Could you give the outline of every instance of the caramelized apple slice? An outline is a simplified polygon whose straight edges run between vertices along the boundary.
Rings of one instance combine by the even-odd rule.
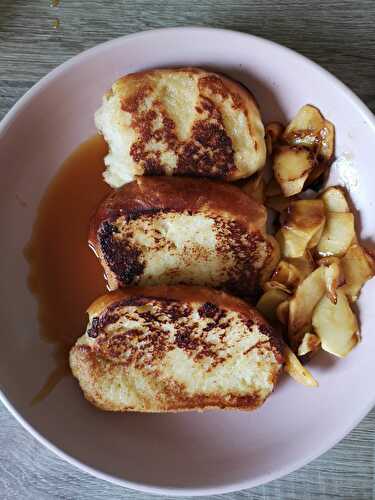
[[[323,350],[340,357],[344,357],[351,351],[358,341],[358,323],[356,317],[351,309],[347,298],[344,291],[340,287],[337,291],[337,303],[333,304],[326,295],[323,297],[316,307],[313,314],[312,323],[315,333],[319,336]]]
[[[275,179],[279,184],[284,195],[288,197],[295,195],[301,192],[310,172],[314,166],[314,155],[309,149],[299,146],[289,146],[285,145],[277,147],[273,159],[273,168]]]
[[[314,334],[308,332],[304,334],[302,341],[298,348],[298,355],[300,356],[304,356],[307,354],[316,352],[320,348],[321,342],[318,336]]]
[[[320,197],[323,201],[327,212],[332,212],[345,213],[350,212],[350,210],[343,188],[336,186],[334,187],[329,187],[322,193]]]
[[[288,325],[289,313],[289,300],[285,300],[278,305],[276,309],[276,316],[279,321],[282,325],[286,326]]]
[[[289,297],[288,293],[278,288],[274,288],[266,291],[262,296],[258,302],[256,307],[261,314],[271,323],[275,323],[277,320],[276,310],[278,305],[288,299]]]
[[[295,266],[301,274],[301,279],[303,279],[309,275],[316,267],[314,260],[309,250],[307,250],[301,257],[295,258],[289,258],[288,261],[289,262]]]
[[[335,133],[333,124],[324,118],[318,108],[311,105],[304,105],[298,112],[286,128],[283,135],[283,139],[289,144],[294,145],[300,145],[317,150],[317,154],[323,158],[327,163],[332,159],[334,151],[334,137]]]
[[[340,259],[336,257],[327,257],[319,260],[318,264],[325,267],[325,271],[326,289],[328,298],[335,304],[337,303],[337,289],[344,284],[345,280],[342,265]]]
[[[279,243],[282,256],[288,258],[295,258],[302,257],[316,234],[320,234],[325,222],[325,212],[322,200],[316,199],[314,200],[301,200],[290,203],[287,217],[283,226],[278,232],[276,236]]]
[[[297,287],[304,277],[299,269],[293,264],[284,260],[281,260],[275,270],[272,276],[271,280],[279,283],[285,286],[288,290],[293,291]]]
[[[342,288],[351,302],[355,302],[358,298],[359,293],[363,285],[371,278],[375,275],[375,263],[373,258],[368,254],[364,248],[357,244],[351,245],[341,261],[345,278],[345,284]]]
[[[354,222],[354,218],[353,214],[349,213],[328,212],[327,215],[326,224],[321,238],[317,247],[317,251],[320,256],[343,256],[349,248],[355,235]]]
[[[284,354],[285,362],[284,368],[285,372],[289,374],[295,381],[309,387],[316,387],[319,385],[307,368],[303,366],[297,357],[289,347],[285,346]]]
[[[310,329],[313,312],[316,306],[325,294],[326,290],[325,269],[322,265],[305,278],[305,279],[298,287],[293,297],[289,303],[288,337],[294,350],[299,345],[304,333]]]

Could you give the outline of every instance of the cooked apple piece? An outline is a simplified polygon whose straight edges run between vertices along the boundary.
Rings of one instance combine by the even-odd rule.
[[[361,289],[365,282],[375,275],[375,263],[373,258],[368,254],[364,248],[357,244],[351,245],[341,261],[345,278],[345,285],[341,288],[346,294],[351,302],[355,302],[358,298]]]
[[[301,274],[301,280],[302,280],[312,272],[316,267],[314,260],[309,250],[307,250],[301,257],[297,258],[289,258],[288,261],[289,262],[295,266]]]
[[[306,235],[300,234],[287,228],[282,227],[276,234],[275,237],[279,244],[281,255],[284,258],[293,258],[302,256],[304,253],[308,243],[308,239]]]
[[[256,307],[261,314],[271,323],[275,323],[277,320],[276,310],[278,305],[288,299],[289,297],[288,293],[278,288],[274,288],[268,290],[262,295],[257,304]]]
[[[345,195],[343,188],[336,186],[334,187],[329,187],[322,193],[320,197],[323,201],[327,212],[335,212],[342,213],[351,212],[347,201]]]
[[[325,120],[325,126],[321,129],[320,134],[320,146],[318,152],[328,163],[332,158],[334,153],[335,133],[335,129],[333,124],[327,120]]]
[[[327,212],[326,224],[322,236],[317,247],[317,251],[320,256],[343,256],[347,251],[350,246],[355,235],[354,222],[354,216],[350,213]]]
[[[299,347],[298,348],[298,355],[300,356],[304,356],[307,354],[316,352],[320,347],[321,342],[318,336],[314,334],[308,332],[304,334],[302,341]]]
[[[244,184],[241,189],[249,196],[258,202],[258,203],[263,204],[265,200],[265,183],[263,177],[262,172],[258,172],[251,177],[249,181]]]
[[[344,284],[345,280],[343,269],[340,259],[337,257],[332,256],[330,257],[326,257],[319,260],[318,264],[325,267],[325,274],[327,295],[330,300],[336,305],[337,299],[337,288],[341,287]]]
[[[351,309],[347,298],[343,290],[340,287],[337,291],[337,303],[333,304],[326,295],[323,297],[316,307],[313,314],[312,323],[315,333],[320,337],[322,349],[330,353],[340,357],[346,356],[358,342],[358,323],[356,317]]]
[[[323,233],[324,229],[324,223],[323,223],[311,239],[308,244],[308,249],[312,249],[316,247],[318,245]]]
[[[315,106],[309,105],[304,105],[299,110],[295,116],[287,126],[284,131],[283,138],[285,141],[291,144],[301,144],[312,147],[316,142],[316,136],[325,125],[325,121],[319,110]]]
[[[277,182],[274,177],[271,177],[266,187],[265,192],[266,197],[270,197],[282,195],[282,191],[279,184]]]
[[[273,281],[271,280],[264,283],[263,286],[264,291],[268,291],[270,290],[277,289],[282,291],[290,295],[292,293],[290,289],[283,284],[277,281]]]
[[[325,214],[323,200],[316,199],[314,200],[302,200],[291,202],[288,209],[288,213],[283,227],[279,230],[276,236],[279,243],[282,256],[288,258],[295,258],[302,257],[316,233],[320,232],[325,222]]]
[[[295,381],[309,387],[317,387],[318,383],[317,382],[307,368],[303,366],[297,357],[289,347],[285,346],[284,354],[285,362],[284,368],[285,372],[289,374]]]
[[[307,276],[297,288],[295,293],[289,304],[288,337],[293,348],[297,348],[303,336],[310,328],[313,313],[314,309],[326,292],[325,268],[321,266]]]
[[[272,153],[273,147],[275,143],[279,140],[283,132],[284,128],[284,127],[281,123],[277,122],[270,122],[265,128],[265,134],[267,150],[268,154],[271,155]]]
[[[289,312],[289,300],[285,300],[278,305],[276,309],[276,316],[279,321],[285,326],[289,325],[288,324]]]
[[[290,202],[293,198],[287,198],[281,195],[277,196],[274,196],[267,198],[265,203],[267,207],[272,209],[280,213],[284,212],[289,206]]]
[[[310,172],[313,168],[315,162],[313,153],[307,148],[299,146],[290,146],[285,145],[277,147],[273,159],[273,168],[275,179],[279,184],[284,195],[288,197],[295,195],[301,192],[304,184]]]
[[[281,260],[272,275],[271,280],[279,283],[285,286],[288,290],[293,291],[297,287],[304,277],[299,269],[293,264],[284,260]]]
[[[302,230],[306,230],[315,234],[318,229],[325,223],[325,216],[324,203],[318,199],[305,199],[291,202],[288,212],[288,216],[285,222],[285,227],[296,228]]]
[[[317,153],[327,162],[331,160],[334,152],[334,128],[333,124],[324,118],[318,108],[311,105],[304,105],[288,125],[284,131],[283,138],[288,144],[297,145],[302,145],[306,147],[317,149]]]

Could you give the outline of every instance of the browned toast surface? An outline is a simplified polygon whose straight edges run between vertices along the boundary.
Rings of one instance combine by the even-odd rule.
[[[273,238],[265,234],[266,213],[264,207],[253,200],[236,187],[222,182],[203,179],[142,177],[114,192],[103,201],[92,221],[90,232],[90,244],[103,264],[110,289],[134,285],[180,284],[199,285],[225,289],[237,295],[254,300],[258,294],[260,282],[268,277],[278,259],[278,246]]]
[[[258,108],[250,92],[240,84],[220,74],[213,73],[197,68],[173,68],[152,70],[126,75],[114,83],[111,90],[104,96],[102,105],[95,115],[96,126],[109,144],[109,153],[105,160],[107,167],[104,178],[112,187],[119,187],[132,180],[137,175],[162,175],[199,176],[222,179],[231,181],[250,176],[264,166],[266,155],[263,126]]]
[[[155,412],[209,409],[213,408],[250,410],[260,406],[272,391],[277,380],[283,360],[281,342],[257,311],[242,301],[224,293],[198,287],[174,286],[161,286],[142,288],[131,288],[107,294],[94,302],[89,309],[89,322],[86,333],[77,342],[70,352],[70,363],[74,376],[78,379],[86,398],[101,409],[116,411],[138,411]]]

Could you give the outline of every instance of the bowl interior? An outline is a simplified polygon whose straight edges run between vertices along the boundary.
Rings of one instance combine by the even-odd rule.
[[[117,481],[151,491],[198,494],[227,491],[256,485],[286,473],[318,455],[331,446],[355,425],[374,402],[375,365],[373,359],[375,340],[372,330],[375,323],[375,283],[367,283],[359,302],[363,341],[347,359],[337,360],[323,354],[314,359],[310,366],[321,386],[317,389],[308,389],[284,378],[274,394],[261,409],[253,413],[228,412],[191,413],[172,415],[107,414],[97,410],[84,400],[75,381],[66,377],[45,400],[35,405],[29,403],[53,367],[52,347],[39,339],[36,300],[29,292],[26,281],[28,269],[22,252],[29,238],[39,200],[58,167],[71,151],[94,132],[93,115],[110,84],[121,75],[144,68],[180,65],[194,65],[221,71],[243,82],[256,95],[265,121],[289,119],[304,103],[313,103],[336,125],[338,161],[333,170],[334,178],[348,187],[357,210],[357,220],[363,239],[370,239],[375,232],[374,204],[375,178],[372,173],[372,147],[375,137],[375,126],[363,105],[338,82],[316,66],[290,51],[268,42],[241,34],[216,30],[186,28],[177,30],[164,30],[116,40],[83,54],[56,70],[34,88],[16,107],[0,126],[0,163],[2,170],[0,205],[1,250],[0,315],[3,326],[0,356],[0,380],[3,393],[15,410],[39,433],[57,448],[88,467]]]

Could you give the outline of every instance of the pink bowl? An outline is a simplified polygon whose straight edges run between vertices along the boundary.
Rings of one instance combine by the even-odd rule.
[[[260,105],[265,120],[290,118],[303,103],[314,103],[337,127],[337,162],[333,172],[334,179],[348,186],[359,213],[363,238],[370,238],[375,234],[373,155],[375,136],[374,117],[361,101],[341,83],[320,67],[292,51],[271,42],[241,33],[206,28],[179,28],[145,32],[111,41],[83,53],[54,70],[30,90],[5,117],[0,126],[0,162],[2,169],[0,208],[1,259],[0,314],[4,326],[0,354],[1,399],[18,420],[41,442],[71,463],[97,476],[121,485],[149,492],[177,495],[198,495],[222,493],[260,485],[297,469],[327,450],[345,436],[369,412],[375,401],[375,336],[373,331],[375,324],[375,281],[366,285],[359,302],[363,340],[347,359],[337,360],[322,354],[310,366],[321,386],[317,389],[307,389],[288,379],[283,380],[275,393],[261,409],[253,413],[217,412],[168,415],[108,414],[97,411],[85,401],[73,379],[65,378],[50,395],[38,405],[30,406],[30,399],[39,389],[53,366],[50,346],[39,339],[36,303],[26,284],[27,266],[21,252],[29,238],[39,200],[59,165],[75,147],[94,132],[93,114],[111,83],[123,74],[145,68],[181,65],[195,65],[221,71],[241,81],[253,91]],[[27,208],[18,204],[19,197],[27,202]]]

